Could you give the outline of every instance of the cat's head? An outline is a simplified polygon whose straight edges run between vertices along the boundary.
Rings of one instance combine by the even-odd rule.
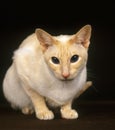
[[[53,36],[41,29],[36,29],[36,34],[39,41],[41,45],[45,60],[47,64],[52,72],[58,79],[63,80],[71,80],[75,78],[82,69],[83,68],[86,66],[88,54],[87,53],[90,42],[91,32],[91,26],[89,25],[87,25],[83,27],[75,34],[71,35],[67,35]]]

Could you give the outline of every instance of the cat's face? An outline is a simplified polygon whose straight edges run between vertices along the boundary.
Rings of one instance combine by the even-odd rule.
[[[38,38],[41,43],[41,47],[42,45],[45,60],[49,68],[54,75],[55,76],[59,79],[62,80],[71,80],[75,78],[82,68],[86,66],[87,60],[87,52],[89,44],[89,40],[91,31],[91,29],[89,25],[86,26],[80,30],[77,34],[69,36],[65,35],[63,35],[55,37],[52,36],[42,30],[38,30],[37,33]]]
[[[67,79],[69,80],[74,79],[79,72],[82,67],[84,67],[85,64],[86,66],[87,56],[86,49],[80,44],[72,44],[68,42],[64,43],[59,43],[59,45],[55,46],[57,45],[48,48],[46,52],[45,51],[44,55],[46,62],[51,69],[55,76],[58,78],[62,80],[67,80]]]

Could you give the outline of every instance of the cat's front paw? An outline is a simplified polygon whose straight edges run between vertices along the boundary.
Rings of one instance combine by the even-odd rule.
[[[68,119],[77,119],[78,118],[78,114],[76,110],[72,109],[68,109],[64,110],[66,109],[61,109],[61,114],[63,118]]]
[[[54,118],[54,115],[52,111],[48,110],[43,110],[45,111],[40,111],[36,113],[36,117],[41,120],[50,120]]]

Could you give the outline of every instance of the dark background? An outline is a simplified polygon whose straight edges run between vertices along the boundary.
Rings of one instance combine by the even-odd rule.
[[[89,3],[84,1],[79,2],[77,1],[68,1],[61,3],[64,1],[53,1],[55,2],[43,1],[39,2],[29,1],[27,3],[15,1],[13,2],[4,1],[4,3],[0,5],[0,55],[1,59],[0,66],[0,103],[6,103],[6,99],[5,101],[2,90],[2,84],[5,73],[8,68],[12,63],[12,59],[13,51],[18,48],[19,44],[30,34],[34,32],[36,28],[41,28],[53,35],[64,34],[71,34],[75,33],[83,26],[87,24],[91,24],[92,28],[92,32],[91,43],[89,50],[88,71],[88,79],[93,81],[93,86],[86,91],[80,98],[81,99],[96,100],[94,99],[114,100],[115,98],[115,53],[115,21],[114,19],[115,15],[114,6],[112,1],[105,1],[101,3],[99,1],[95,2],[95,1]]]

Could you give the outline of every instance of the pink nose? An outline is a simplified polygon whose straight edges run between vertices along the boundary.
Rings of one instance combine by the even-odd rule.
[[[67,78],[71,75],[68,73],[62,73],[62,76],[65,78]]]

